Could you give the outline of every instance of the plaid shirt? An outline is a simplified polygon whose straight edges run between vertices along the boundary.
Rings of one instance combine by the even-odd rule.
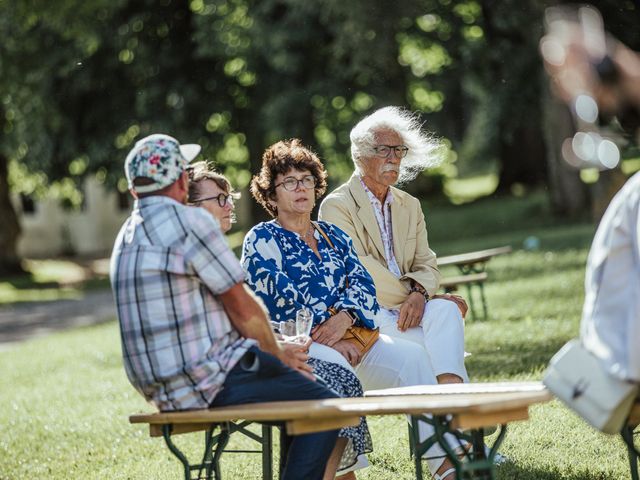
[[[175,410],[207,408],[221,388],[229,371],[255,341],[242,338],[230,322],[217,296],[245,279],[243,271],[212,216],[203,209],[185,206],[165,196],[152,196],[136,201],[133,212],[124,224],[116,240],[111,259],[111,283],[115,298],[120,326],[124,364],[129,380],[144,397],[162,410]]]

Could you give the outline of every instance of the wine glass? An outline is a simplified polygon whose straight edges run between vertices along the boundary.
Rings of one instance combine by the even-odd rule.
[[[280,321],[280,332],[283,336],[288,337],[295,337],[297,334],[297,325],[295,321],[292,320]]]
[[[310,310],[304,307],[297,311],[296,316],[295,324],[296,328],[296,334],[299,336],[304,336],[308,337],[310,335],[313,324],[313,316]]]

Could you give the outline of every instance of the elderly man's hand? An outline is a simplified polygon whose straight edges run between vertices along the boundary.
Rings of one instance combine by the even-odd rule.
[[[343,338],[344,334],[351,325],[352,321],[348,314],[344,312],[339,312],[339,313],[331,317],[324,322],[313,329],[311,336],[316,342],[332,347]]]
[[[422,319],[425,307],[425,297],[421,294],[417,292],[414,292],[409,294],[409,295],[401,307],[398,319],[398,329],[401,331],[405,331],[408,329],[419,325]]]
[[[458,307],[460,311],[463,318],[465,317],[468,310],[468,306],[464,298],[458,295],[450,294],[438,294],[431,297],[431,299],[442,299],[451,301],[455,303]]]
[[[342,354],[346,358],[350,365],[355,367],[361,360],[361,356],[360,352],[356,346],[349,342],[345,340],[341,340],[333,345],[333,348]]]
[[[312,367],[306,363],[308,359],[308,351],[312,341],[309,337],[303,342],[284,341],[279,343],[282,348],[279,358],[284,364],[296,370],[308,378],[315,380]]]

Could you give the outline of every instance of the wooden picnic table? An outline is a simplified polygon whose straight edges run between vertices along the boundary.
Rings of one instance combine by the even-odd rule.
[[[412,387],[405,389],[391,389],[366,392],[366,398],[341,398],[337,399],[260,403],[191,411],[131,415],[131,423],[149,423],[151,436],[163,436],[168,447],[182,462],[186,479],[190,479],[192,470],[198,472],[198,478],[220,479],[219,461],[230,434],[243,428],[249,422],[275,422],[284,423],[287,433],[294,435],[358,424],[359,416],[406,414],[410,416],[414,434],[409,438],[415,460],[416,478],[422,480],[422,455],[436,442],[440,444],[456,467],[461,477],[462,472],[474,472],[482,478],[493,479],[493,458],[506,432],[506,423],[527,418],[529,405],[549,401],[550,395],[541,383],[512,383],[508,384],[465,384]],[[198,430],[206,431],[204,456],[201,463],[192,465],[172,442],[171,435]],[[462,463],[445,439],[445,434],[454,435],[473,444],[475,453],[469,455],[469,462]],[[271,434],[266,440],[253,433],[253,438],[263,444],[263,479],[271,479]],[[497,424],[502,425],[500,433],[488,455],[484,451],[483,428]],[[418,438],[418,426],[422,422],[434,425],[435,436],[422,440]],[[238,429],[233,421],[246,420]],[[221,433],[214,437],[213,429],[221,427]],[[457,429],[470,429],[472,433],[464,433]],[[263,426],[263,438],[266,433],[267,426]],[[286,453],[281,452],[281,461]]]
[[[489,261],[492,257],[512,252],[511,246],[503,246],[494,248],[441,257],[437,259],[438,267],[448,266],[452,265],[458,268],[461,275],[453,277],[446,277],[442,279],[441,286],[447,293],[455,290],[461,285],[466,285],[471,316],[474,319],[478,318],[475,309],[473,291],[473,286],[478,287],[483,309],[483,319],[488,318],[488,309],[484,291],[484,283],[487,279],[486,266]]]

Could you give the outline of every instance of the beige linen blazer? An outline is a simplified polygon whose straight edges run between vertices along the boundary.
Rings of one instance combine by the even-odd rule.
[[[333,223],[342,229],[352,238],[357,255],[374,280],[379,303],[386,308],[397,308],[405,301],[410,289],[410,278],[423,286],[431,296],[435,294],[439,287],[440,277],[436,261],[436,255],[429,247],[425,219],[418,199],[394,187],[390,187],[394,198],[391,207],[394,252],[402,275],[400,280],[388,270],[382,239],[373,208],[358,176],[354,174],[347,183],[343,184],[327,196],[320,206],[319,219]]]

